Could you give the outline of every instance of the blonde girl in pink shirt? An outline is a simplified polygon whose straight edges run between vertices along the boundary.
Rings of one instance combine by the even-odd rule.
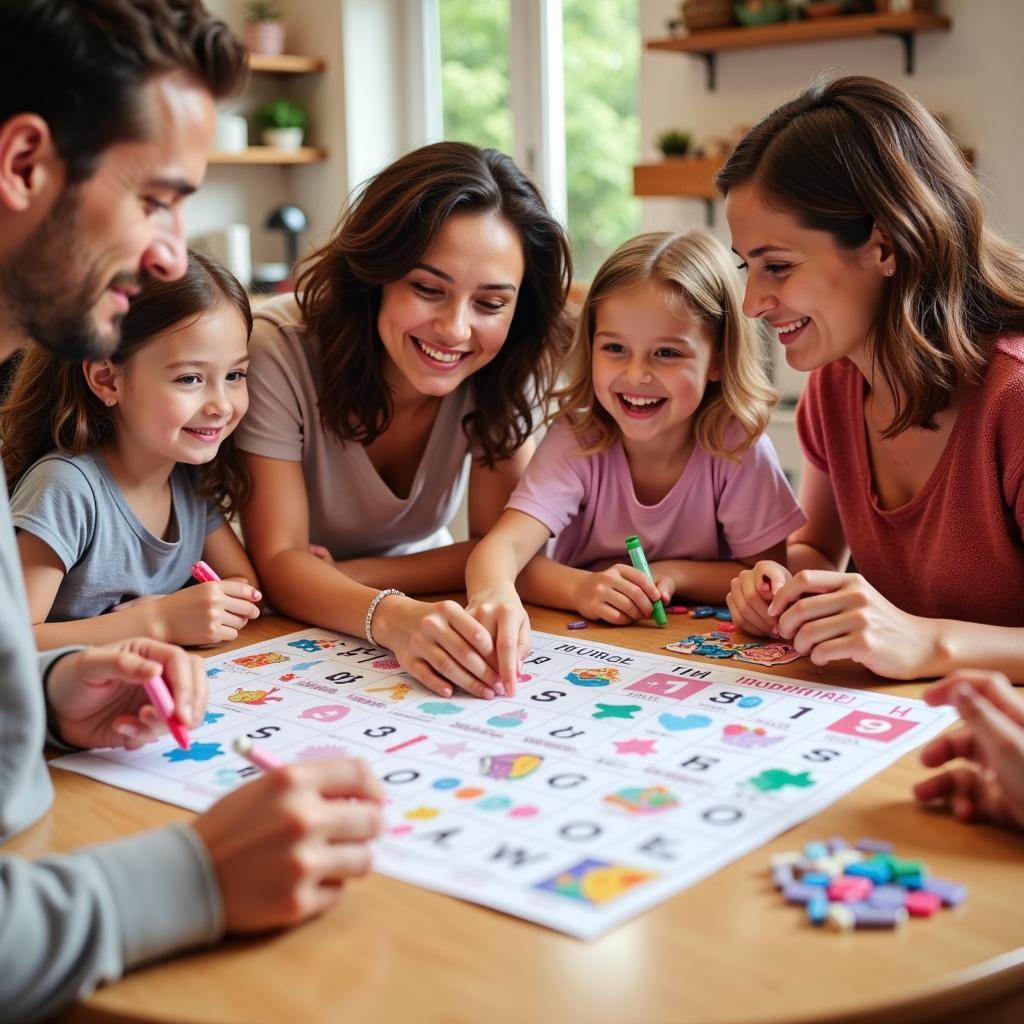
[[[500,518],[467,561],[468,610],[495,638],[503,686],[512,689],[528,643],[529,621],[520,599],[575,611],[587,617],[622,625],[651,616],[653,602],[680,594],[703,603],[721,603],[736,572],[763,559],[784,560],[785,537],[804,521],[764,432],[775,397],[764,373],[756,331],[741,311],[740,281],[726,247],[706,233],[662,233],[644,234],[621,245],[598,271],[581,312],[565,389],[557,393],[561,408]],[[655,581],[627,563],[624,539],[635,532],[641,536]],[[551,558],[537,555],[551,536],[555,537]]]

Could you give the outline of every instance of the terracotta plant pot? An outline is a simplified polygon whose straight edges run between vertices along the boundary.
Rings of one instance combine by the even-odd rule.
[[[285,26],[283,21],[275,20],[266,20],[257,22],[248,22],[245,26],[245,43],[250,52],[263,55],[278,55],[284,52],[285,34]]]

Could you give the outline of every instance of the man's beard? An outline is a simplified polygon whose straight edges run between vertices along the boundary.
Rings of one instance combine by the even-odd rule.
[[[107,333],[101,333],[92,312],[108,286],[93,269],[88,269],[88,260],[79,236],[76,214],[78,199],[77,189],[69,186],[34,233],[0,264],[0,298],[18,331],[60,357],[73,360],[101,360],[110,356],[120,344],[120,315],[113,318]],[[124,283],[137,284],[135,275],[120,275]]]

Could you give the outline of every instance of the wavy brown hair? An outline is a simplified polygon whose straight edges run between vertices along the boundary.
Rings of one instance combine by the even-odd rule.
[[[755,442],[767,426],[771,408],[777,400],[764,369],[764,357],[756,326],[742,311],[742,285],[731,254],[719,240],[704,231],[684,233],[657,232],[639,235],[619,246],[599,269],[584,302],[576,328],[566,385],[552,395],[560,407],[548,421],[565,415],[588,453],[599,452],[617,441],[621,434],[613,418],[595,398],[592,376],[592,352],[598,307],[610,295],[648,284],[662,287],[671,312],[695,319],[709,330],[721,370],[720,381],[709,381],[695,414],[694,433],[697,443],[710,454],[735,461]],[[741,431],[738,443],[734,438],[737,425]]]
[[[346,212],[330,242],[305,260],[295,289],[308,331],[318,342],[322,372],[318,405],[322,425],[342,440],[368,445],[387,429],[393,414],[392,397],[383,376],[383,347],[376,329],[383,285],[401,279],[421,260],[450,216],[456,213],[499,215],[515,229],[523,247],[524,277],[509,333],[498,355],[470,378],[475,409],[464,418],[462,425],[480,463],[492,469],[497,461],[510,457],[532,433],[534,404],[552,384],[557,363],[567,348],[572,326],[565,306],[571,275],[571,255],[566,235],[534,186],[507,155],[454,141],[425,146],[398,159],[370,180]]]
[[[768,115],[744,136],[716,178],[721,193],[752,183],[768,203],[794,216],[803,227],[830,233],[842,249],[851,251],[866,243],[875,224],[891,239],[895,252],[895,272],[874,320],[870,338],[872,360],[895,399],[895,415],[883,434],[888,439],[913,426],[935,429],[935,414],[948,407],[960,382],[982,380],[993,340],[1002,332],[1024,330],[1024,254],[987,227],[978,182],[949,134],[917,100],[893,85],[868,77],[851,76],[818,82]]]
[[[11,489],[37,460],[54,449],[72,455],[101,450],[112,444],[116,431],[116,415],[89,388],[81,362],[63,359],[34,344],[22,354],[7,399],[0,408],[0,449]],[[121,324],[121,344],[110,360],[122,367],[154,336],[175,327],[188,325],[226,301],[241,313],[249,336],[252,329],[252,314],[246,293],[235,277],[215,260],[190,250],[185,274],[175,282],[151,279],[132,303]],[[195,469],[200,493],[230,515],[247,502],[252,482],[231,434],[221,445],[214,460]]]

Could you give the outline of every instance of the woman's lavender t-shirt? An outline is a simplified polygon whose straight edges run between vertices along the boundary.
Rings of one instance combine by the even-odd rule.
[[[681,477],[656,505],[643,505],[636,497],[626,456],[620,440],[596,454],[583,454],[579,437],[563,419],[548,431],[506,507],[526,513],[544,524],[555,538],[552,557],[562,564],[596,571],[628,560],[623,542],[628,535],[638,534],[649,561],[672,559],[714,561],[754,555],[776,545],[806,521],[785,478],[770,440],[762,435],[737,463],[712,456],[696,444]]]

